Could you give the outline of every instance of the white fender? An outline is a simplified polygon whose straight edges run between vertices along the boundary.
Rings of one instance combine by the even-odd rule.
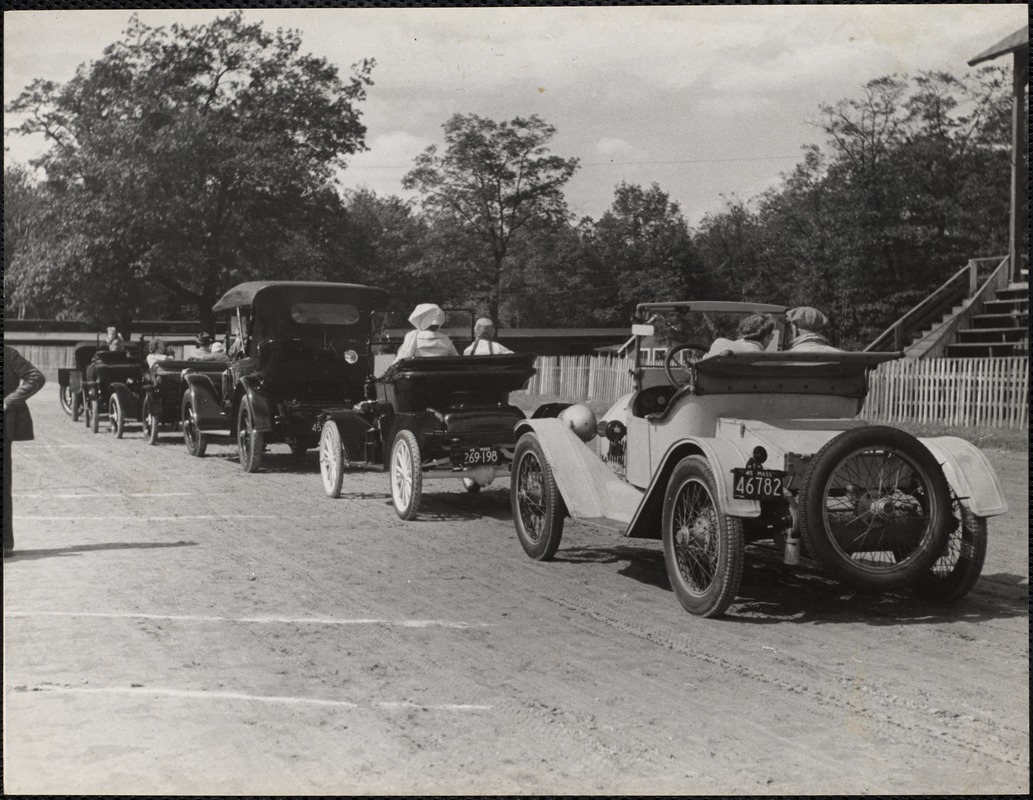
[[[992,466],[981,450],[967,440],[956,437],[919,438],[941,465],[946,479],[962,504],[978,517],[989,517],[1006,513],[1008,508],[1000,483]]]
[[[596,519],[603,518],[625,523],[630,521],[642,498],[643,493],[620,479],[589,446],[574,434],[567,424],[555,417],[524,420],[516,426],[517,439],[528,431],[536,434],[554,475],[557,485],[571,518]]]

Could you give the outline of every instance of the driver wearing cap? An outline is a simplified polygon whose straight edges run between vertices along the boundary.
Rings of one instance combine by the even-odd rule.
[[[786,318],[792,327],[792,338],[787,351],[798,352],[811,352],[818,351],[841,352],[839,348],[830,345],[824,333],[829,323],[828,317],[820,311],[812,307],[798,307],[787,311]]]

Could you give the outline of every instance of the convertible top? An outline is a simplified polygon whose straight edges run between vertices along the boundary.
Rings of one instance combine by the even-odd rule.
[[[290,294],[311,301],[334,302],[348,303],[367,308],[385,304],[387,300],[387,292],[379,288],[356,284],[309,281],[252,281],[239,284],[228,291],[213,306],[213,312],[225,311],[242,306],[252,306],[258,295]]]

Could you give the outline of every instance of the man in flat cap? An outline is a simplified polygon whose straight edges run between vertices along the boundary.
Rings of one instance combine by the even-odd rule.
[[[786,318],[792,327],[792,337],[788,351],[795,352],[810,352],[819,351],[840,352],[840,349],[830,345],[824,333],[828,325],[828,318],[820,311],[812,307],[798,307],[787,311]]]

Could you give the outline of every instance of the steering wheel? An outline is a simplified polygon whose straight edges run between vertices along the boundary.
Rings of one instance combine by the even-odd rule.
[[[675,346],[667,352],[663,365],[664,373],[671,384],[677,388],[691,384],[694,380],[694,365],[706,356],[709,348],[697,343],[683,343]],[[675,377],[674,372],[675,368],[688,370],[688,376],[683,380]]]

